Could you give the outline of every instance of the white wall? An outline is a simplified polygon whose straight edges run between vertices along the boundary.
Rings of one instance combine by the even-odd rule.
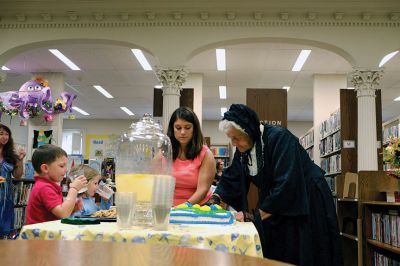
[[[313,122],[311,121],[288,121],[287,123],[287,127],[289,131],[299,138],[300,137],[304,135],[307,131],[313,127]]]
[[[320,159],[319,155],[320,153],[319,149],[320,137],[319,127],[321,123],[329,118],[330,114],[340,108],[340,89],[347,88],[347,75],[333,75],[314,75],[313,100],[313,104],[314,108],[313,112],[314,116],[314,151],[314,160],[315,164],[320,165]]]
[[[1,123],[5,125],[10,128],[14,142],[19,144],[23,144],[27,145],[28,135],[28,127],[26,126],[20,126],[20,121],[18,117],[13,117],[15,118],[10,119],[10,116],[3,114],[1,121]]]

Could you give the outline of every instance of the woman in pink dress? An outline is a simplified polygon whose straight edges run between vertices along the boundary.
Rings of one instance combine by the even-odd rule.
[[[211,197],[211,187],[215,174],[215,161],[212,153],[205,144],[199,121],[195,113],[190,108],[184,107],[180,107],[174,111],[169,122],[167,134],[171,140],[173,151],[173,175],[176,179],[176,183],[174,195],[174,206],[178,205],[185,202],[189,202],[192,204],[203,204]]]

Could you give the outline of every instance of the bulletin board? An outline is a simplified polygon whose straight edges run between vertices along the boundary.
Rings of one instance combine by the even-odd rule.
[[[103,158],[110,157],[115,157],[116,149],[117,145],[116,143],[118,136],[114,134],[87,134],[85,144],[85,159],[98,159],[102,160]]]

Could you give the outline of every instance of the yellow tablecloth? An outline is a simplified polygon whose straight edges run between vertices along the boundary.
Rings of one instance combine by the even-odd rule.
[[[33,240],[33,239],[56,240],[107,241],[158,244],[165,244],[189,247],[211,249],[228,253],[232,253],[256,257],[263,257],[259,236],[257,231],[252,223],[241,223],[237,222],[232,225],[175,225],[169,224],[169,231],[157,231],[147,228],[134,227],[122,230],[118,228],[116,223],[103,223],[95,225],[75,225],[63,224],[59,221],[55,221],[23,226],[20,235],[20,239]]]

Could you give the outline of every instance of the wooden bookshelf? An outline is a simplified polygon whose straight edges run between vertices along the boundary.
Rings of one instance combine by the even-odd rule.
[[[369,266],[375,265],[375,261],[379,260],[384,261],[384,265],[396,265],[393,261],[400,262],[400,244],[399,231],[400,218],[399,214],[400,210],[400,202],[372,201],[364,201],[365,229],[365,265]],[[395,181],[393,187],[394,191],[398,189],[398,180]]]
[[[313,158],[314,139],[314,128],[310,128],[305,134],[299,138],[299,141],[302,146],[306,151],[312,160],[313,160],[314,156]]]
[[[224,144],[216,145],[218,144],[214,144],[210,146],[210,149],[213,154],[216,161],[219,161],[223,163],[224,167],[225,168],[229,166],[230,160],[230,145],[228,144]]]
[[[398,187],[398,180],[388,175],[383,171],[359,171],[356,180],[357,192],[353,197],[343,194],[346,192],[345,185],[349,185],[344,174],[337,177],[337,207],[339,228],[342,240],[342,245],[344,261],[344,265],[365,265],[362,263],[367,261],[365,247],[367,245],[365,239],[369,240],[365,233],[371,230],[364,212],[364,206],[367,204],[381,205],[385,206],[389,204],[393,206],[400,206],[400,203],[389,203],[385,202],[385,193],[382,191],[395,191]],[[367,263],[366,265],[373,265]]]
[[[19,230],[25,224],[26,214],[25,216],[26,209],[26,205],[31,191],[35,181],[34,179],[21,178],[19,179],[13,178],[12,180],[14,187],[13,191],[14,209],[14,230]]]

